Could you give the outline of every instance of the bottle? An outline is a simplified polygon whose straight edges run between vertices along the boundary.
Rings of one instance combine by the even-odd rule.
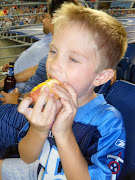
[[[4,81],[4,92],[8,93],[12,92],[12,91],[15,87],[16,83],[16,79],[14,77],[14,63],[13,62],[9,62],[9,65],[8,74]]]

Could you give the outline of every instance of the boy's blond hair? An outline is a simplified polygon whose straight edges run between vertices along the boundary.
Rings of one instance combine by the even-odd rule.
[[[79,31],[82,27],[83,32],[87,35],[87,39],[94,42],[93,45],[98,63],[97,68],[97,72],[101,72],[102,70],[111,68],[112,69],[116,69],[118,63],[122,58],[125,54],[127,47],[127,34],[125,29],[123,25],[114,18],[107,14],[107,13],[97,10],[95,10],[78,5],[78,6],[71,3],[70,4],[64,3],[61,7],[61,9],[58,9],[55,13],[53,21],[54,25],[54,30],[60,28],[66,28],[77,24],[80,25],[80,29],[78,29]]]

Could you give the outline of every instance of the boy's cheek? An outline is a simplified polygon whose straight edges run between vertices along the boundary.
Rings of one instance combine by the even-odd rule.
[[[49,58],[47,58],[46,65],[45,64],[46,69],[46,72],[48,72],[49,66],[50,68]]]

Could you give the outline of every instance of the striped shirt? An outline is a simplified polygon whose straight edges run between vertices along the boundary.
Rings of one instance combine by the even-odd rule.
[[[18,106],[19,105],[9,104],[2,105],[2,103],[0,100],[0,156],[1,158],[3,153],[5,149],[5,148],[13,144],[18,142],[18,134],[19,132],[25,124],[26,124],[27,120],[24,115],[20,114],[17,110]],[[26,84],[22,92],[20,93],[26,93],[30,91],[34,88],[33,87],[42,82],[46,80],[47,78],[45,66],[46,61],[47,57],[41,60],[38,66],[38,68],[34,76],[31,77]]]

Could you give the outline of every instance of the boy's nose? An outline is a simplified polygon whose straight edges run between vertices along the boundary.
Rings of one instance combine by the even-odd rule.
[[[58,56],[56,56],[51,63],[51,68],[56,71],[62,72],[62,68],[63,66],[62,63],[63,65],[62,59]]]

